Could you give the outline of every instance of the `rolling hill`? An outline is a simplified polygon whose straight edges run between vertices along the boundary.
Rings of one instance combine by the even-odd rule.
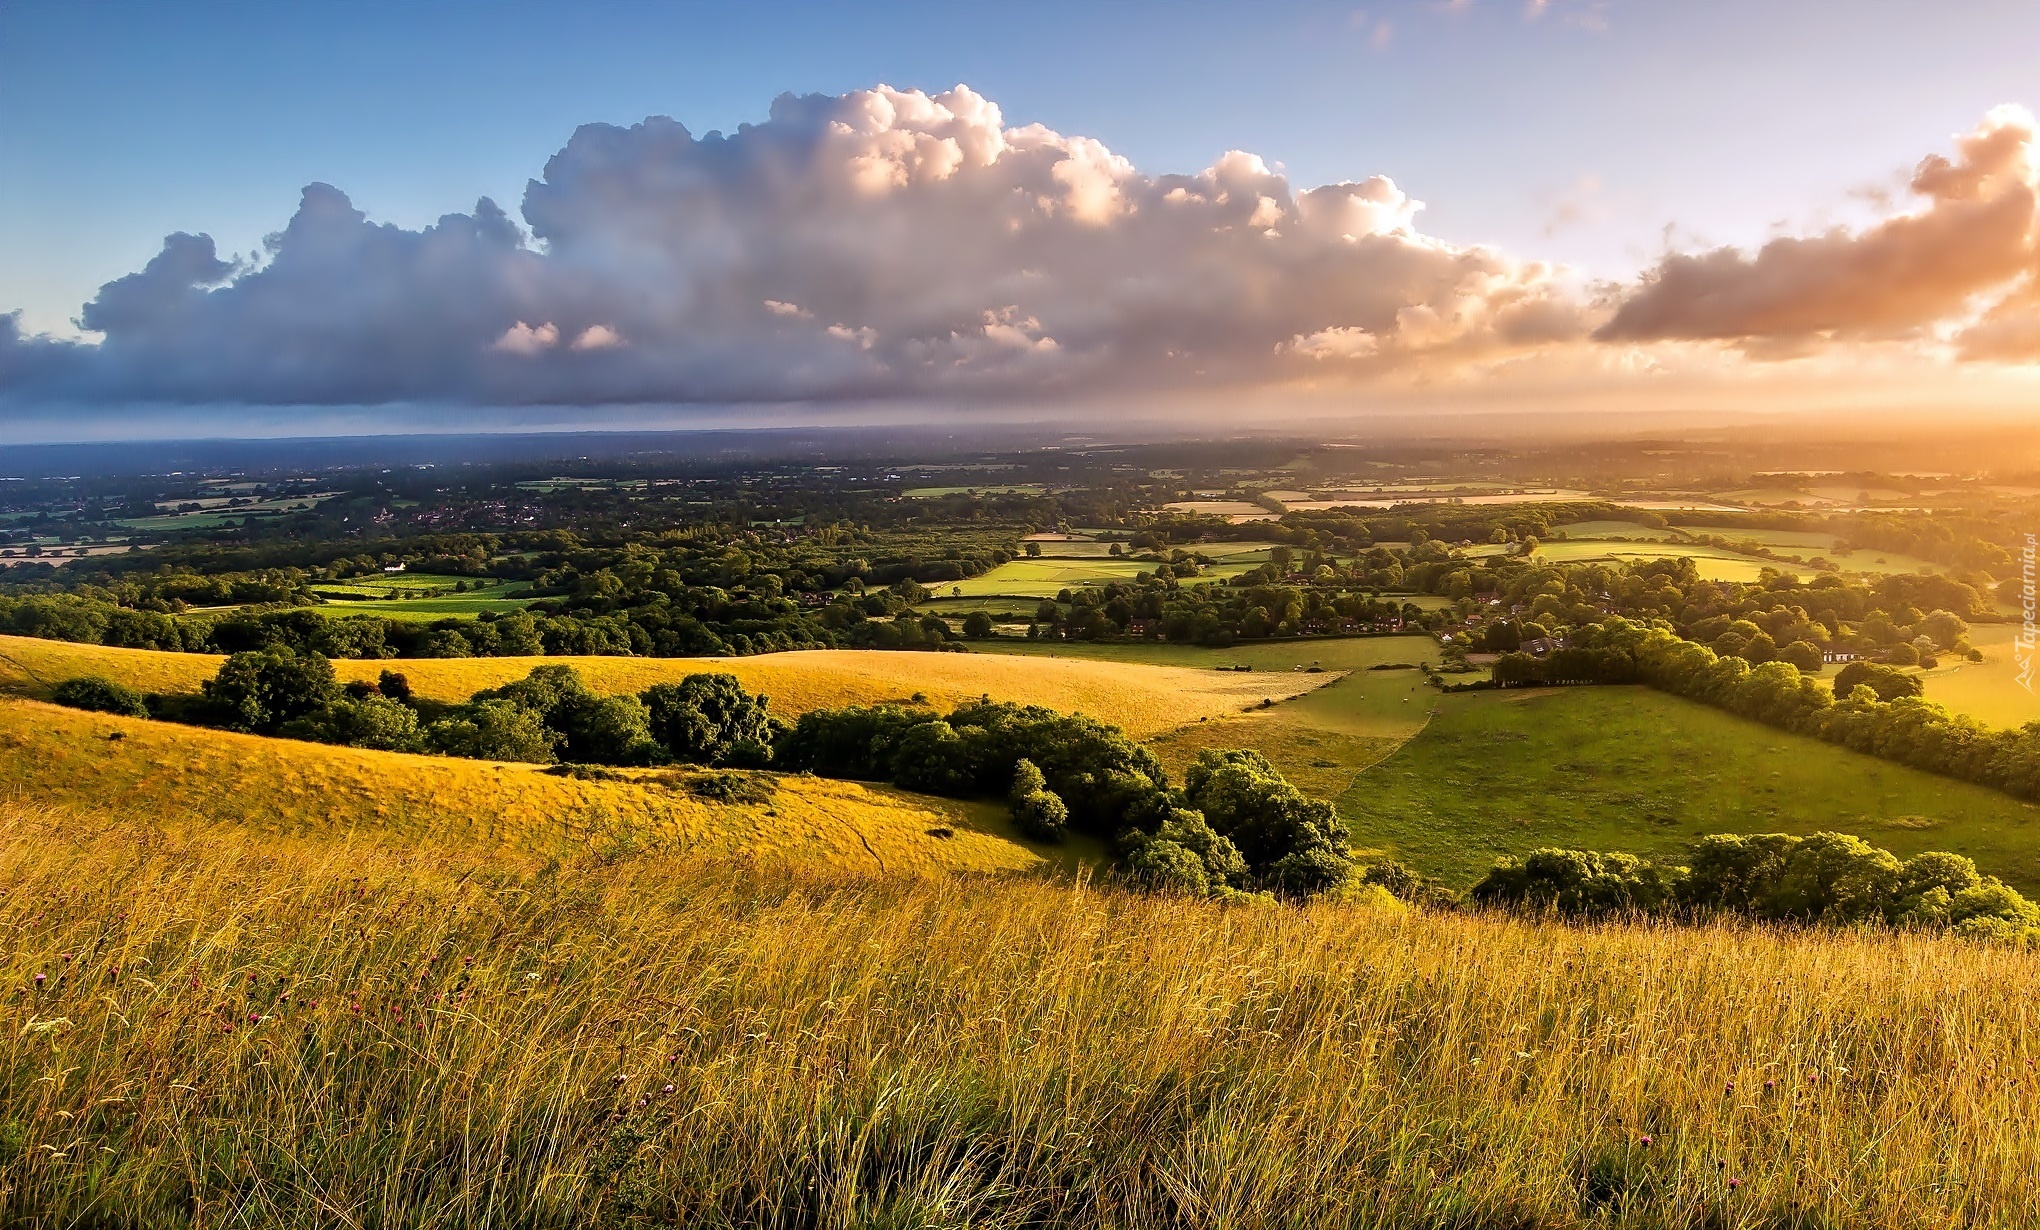
[[[1286,700],[1339,677],[1336,673],[1259,673],[1241,674],[1120,662],[1014,658],[1000,655],[866,650],[817,650],[733,658],[543,657],[376,660],[334,660],[341,679],[373,681],[385,668],[405,674],[416,694],[433,700],[462,701],[477,691],[519,679],[541,664],[571,664],[596,691],[632,693],[700,671],[733,673],[748,690],[771,697],[773,712],[787,719],[816,708],[906,699],[917,693],[942,710],[982,695],[1093,716],[1143,737],[1203,718],[1239,713],[1266,699]],[[0,636],[0,692],[41,697],[58,680],[94,674],[144,691],[191,692],[215,673],[222,659],[216,655],[170,653]]]
[[[1082,844],[1032,848],[1015,837],[1001,805],[935,799],[886,787],[792,775],[620,769],[581,779],[535,766],[352,749],[92,713],[11,697],[0,701],[0,798],[59,806],[89,805],[129,814],[189,816],[276,837],[348,834],[545,855],[650,849],[749,861],[815,863],[875,873],[1044,870],[1049,858],[1070,862],[1087,853]]]

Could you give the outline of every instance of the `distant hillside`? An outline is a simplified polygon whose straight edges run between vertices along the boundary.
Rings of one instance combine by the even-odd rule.
[[[1114,662],[1009,657],[1000,655],[866,650],[813,650],[736,658],[538,657],[334,661],[340,679],[373,681],[385,668],[405,674],[418,696],[453,702],[524,676],[537,665],[572,664],[595,691],[636,693],[656,683],[708,670],[735,674],[748,690],[770,696],[773,712],[787,719],[816,708],[906,699],[917,693],[942,710],[981,696],[1091,715],[1143,737],[1203,718],[1242,712],[1266,699],[1284,700],[1340,677],[1340,673],[1228,672]],[[169,653],[0,636],[0,691],[42,697],[57,680],[95,674],[145,691],[190,692],[215,673],[222,658],[214,655]]]

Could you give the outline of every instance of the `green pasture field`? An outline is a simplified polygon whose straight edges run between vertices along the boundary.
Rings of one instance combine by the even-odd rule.
[[[1359,847],[1382,850],[1458,887],[1472,882],[1497,858],[1552,845],[1673,856],[1707,832],[1847,831],[1903,856],[1930,849],[1962,853],[2027,893],[2040,888],[2040,808],[2002,794],[1772,729],[1683,699],[1639,687],[1580,687],[1436,696],[1437,716],[1417,735],[1357,777],[1337,801]]]
[[[487,612],[507,613],[527,607],[533,599],[519,596],[528,590],[522,582],[500,583],[458,594],[450,592],[455,578],[400,574],[386,578],[367,578],[346,582],[327,582],[311,585],[312,592],[328,599],[313,609],[326,616],[337,618],[360,614],[372,614],[395,619],[425,622],[451,617],[470,617]],[[399,597],[400,594],[448,590],[436,597]]]

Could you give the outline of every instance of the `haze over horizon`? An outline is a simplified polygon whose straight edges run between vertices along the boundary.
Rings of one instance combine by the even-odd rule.
[[[727,11],[578,6],[567,24],[540,8],[317,9],[250,24],[232,5],[128,10],[118,26],[56,4],[0,9],[0,313],[0,440],[915,421],[1365,422],[1384,413],[1509,412],[2024,415],[2040,387],[2040,166],[2035,154],[2040,8],[2018,4],[1856,5],[1841,23],[1803,6],[1451,0],[1435,3],[1090,10],[1056,5],[955,15],[911,4],[859,21],[816,7],[761,18]]]

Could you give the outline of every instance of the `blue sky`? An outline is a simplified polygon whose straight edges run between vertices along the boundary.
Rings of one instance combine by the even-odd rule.
[[[15,0],[0,5],[0,296],[36,329],[61,329],[99,284],[141,265],[170,230],[212,233],[226,252],[248,250],[286,218],[305,182],[333,182],[375,219],[414,226],[493,194],[514,216],[523,187],[579,123],[672,115],[698,133],[760,119],[780,91],[838,93],[879,83],[936,90],[964,81],[1001,104],[1008,119],[1098,138],[1148,172],[1197,170],[1230,147],[1259,153],[1303,185],[1384,173],[1426,204],[1426,231],[1623,276],[1655,254],[1667,224],[1711,241],[1751,241],[1774,225],[1848,216],[1851,190],[1899,171],[1998,102],[2040,100],[2040,4],[1618,0],[1597,6],[1558,4],[1534,21],[1521,2],[1321,4],[435,4],[70,3]]]

